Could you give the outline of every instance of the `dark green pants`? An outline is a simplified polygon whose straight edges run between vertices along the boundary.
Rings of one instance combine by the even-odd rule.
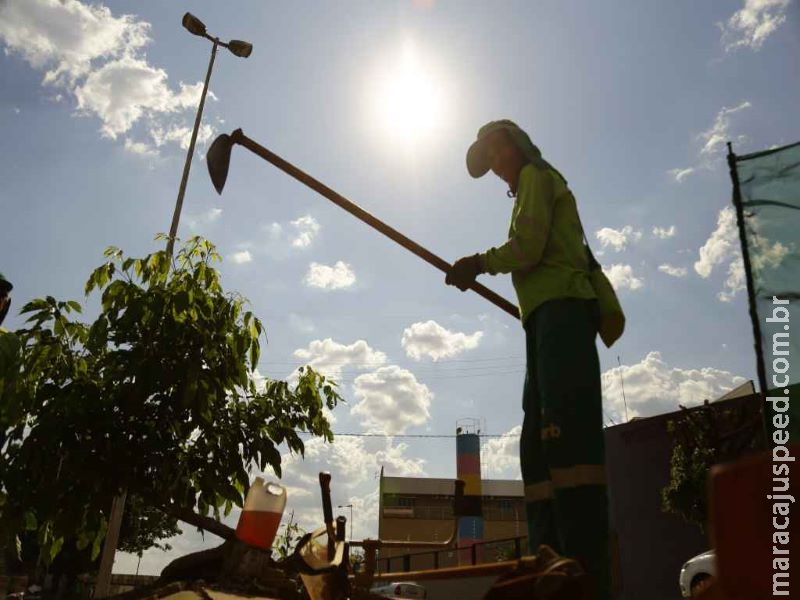
[[[593,579],[597,600],[610,599],[608,543],[608,505],[605,482],[603,426],[599,361],[595,344],[599,315],[596,301],[568,298],[548,301],[536,309],[525,324],[527,360],[527,369],[523,400],[524,418],[520,444],[521,468],[524,481],[530,552],[535,553],[539,544],[547,544],[563,555],[579,560]]]

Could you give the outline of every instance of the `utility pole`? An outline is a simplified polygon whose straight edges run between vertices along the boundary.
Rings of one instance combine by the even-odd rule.
[[[351,504],[343,505],[339,505],[336,507],[341,508],[349,508],[350,510],[350,534],[349,541],[352,542],[353,536],[353,528],[354,524],[353,519],[353,507],[352,502]]]

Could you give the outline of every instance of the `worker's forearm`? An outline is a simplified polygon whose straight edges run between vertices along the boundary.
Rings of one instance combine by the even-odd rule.
[[[492,275],[510,273],[514,271],[528,270],[534,267],[540,262],[544,249],[544,245],[541,240],[533,238],[526,238],[515,236],[499,247],[492,248],[479,255],[480,260],[483,271]]]

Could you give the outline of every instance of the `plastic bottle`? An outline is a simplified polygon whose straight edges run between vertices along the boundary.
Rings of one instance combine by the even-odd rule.
[[[261,477],[257,477],[251,486],[246,497],[244,507],[237,525],[236,532],[237,538],[244,543],[263,549],[271,549],[286,503],[286,489],[282,486],[272,482],[265,482]]]

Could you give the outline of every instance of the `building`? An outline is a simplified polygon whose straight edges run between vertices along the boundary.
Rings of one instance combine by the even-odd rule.
[[[474,418],[459,421],[456,438],[456,478],[464,482],[461,511],[457,522],[453,511],[455,496],[455,482],[451,479],[385,477],[381,470],[379,501],[379,537],[384,540],[433,541],[445,541],[455,534],[459,552],[418,552],[406,559],[403,568],[419,569],[458,564],[471,564],[486,559],[491,560],[500,558],[512,548],[519,554],[520,539],[526,535],[524,488],[521,481],[507,480],[483,480],[481,473],[480,446],[480,422]],[[391,568],[391,557],[414,552],[410,547],[383,550],[379,557],[386,560],[386,569]]]
[[[706,536],[699,528],[662,511],[661,491],[669,482],[673,439],[667,425],[681,413],[675,412],[646,418],[637,418],[605,429],[607,472],[610,506],[612,570],[619,600],[671,600],[679,597],[678,578],[681,566],[688,559],[710,548]],[[454,479],[386,477],[381,471],[379,510],[379,538],[386,539],[444,541],[453,533]],[[523,553],[527,553],[525,512],[522,481],[517,480],[483,480],[481,488],[483,526],[482,561],[491,561],[513,556],[514,544],[519,544]],[[745,442],[761,431],[761,403],[750,382],[710,403],[715,415],[719,415],[720,436],[727,430],[741,436]],[[420,570],[459,564],[458,552],[422,552],[402,548],[382,551],[378,566],[381,571]],[[459,592],[464,600],[481,597],[478,588],[485,590],[491,582],[483,581],[480,586],[474,585],[466,592]],[[437,583],[435,594],[429,586],[429,598],[452,597],[452,589]]]
[[[445,541],[452,535],[455,526],[453,513],[454,479],[387,477],[381,472],[379,510],[379,539],[438,541]],[[482,485],[483,541],[508,540],[527,536],[525,515],[523,483],[519,480],[483,480]],[[414,549],[399,549],[381,550],[380,558],[416,553]],[[420,556],[414,559],[412,568],[433,568],[433,558]],[[448,556],[440,556],[443,561],[454,564],[458,562],[454,552]],[[422,563],[430,563],[432,567],[425,567]]]

